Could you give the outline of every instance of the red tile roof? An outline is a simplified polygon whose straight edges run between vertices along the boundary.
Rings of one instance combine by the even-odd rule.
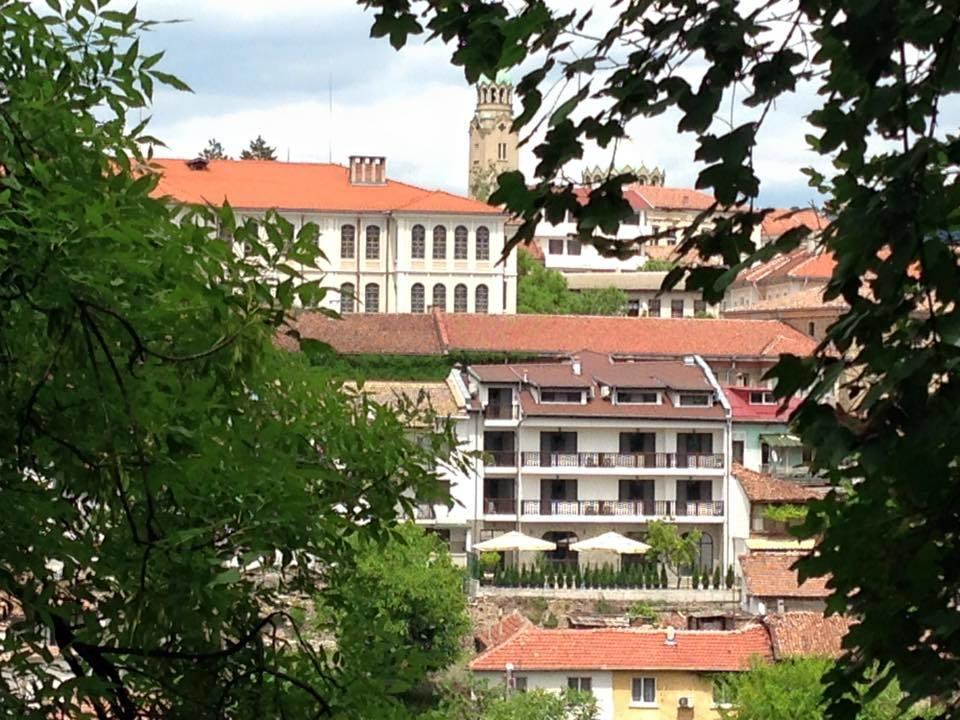
[[[724,386],[724,392],[729,401],[734,421],[747,422],[786,423],[801,403],[801,399],[797,397],[791,397],[784,408],[779,400],[773,405],[750,404],[750,393],[755,392],[770,392],[769,388],[755,388],[736,386]]]
[[[522,629],[527,628],[534,624],[518,611],[515,610],[496,622],[491,624],[476,634],[475,640],[482,649],[489,649],[506,641]]]
[[[826,280],[830,278],[836,265],[836,260],[832,253],[809,249],[801,246],[787,253],[777,256],[766,262],[753,266],[742,271],[733,284],[734,287],[752,284],[773,284],[792,279]]]
[[[809,356],[817,345],[814,339],[778,320],[704,319],[686,318],[680,319],[547,315],[484,315],[435,311],[430,314],[352,314],[335,321],[317,313],[303,312],[292,322],[302,337],[325,341],[342,354],[375,353],[432,355],[456,351],[483,351],[540,354],[568,354],[587,349],[595,352],[629,356],[679,356],[697,354],[707,357],[776,358],[781,352]]]
[[[815,232],[822,232],[830,223],[829,219],[810,208],[796,210],[786,209],[776,209],[766,215],[762,223],[761,229],[762,235],[766,238],[774,239],[779,237],[787,231],[796,227],[805,226]]]
[[[770,634],[775,660],[801,656],[813,656],[833,658],[839,657],[843,651],[842,643],[853,622],[849,617],[838,615],[825,616],[818,612],[791,612],[787,613],[767,615],[762,619]]]
[[[714,197],[708,194],[697,190],[685,188],[675,188],[647,185],[633,184],[627,187],[624,194],[628,197],[634,193],[645,201],[651,208],[669,210],[692,210],[699,211],[708,209],[716,202]]]
[[[810,578],[801,585],[798,581],[798,572],[791,567],[805,553],[791,552],[775,552],[763,551],[744,555],[739,558],[747,591],[751,595],[763,598],[802,598],[815,599],[828,597],[831,593],[827,585],[828,577]]]
[[[331,164],[249,160],[211,160],[205,169],[192,170],[183,159],[153,159],[162,176],[155,194],[159,196],[169,196],[186,203],[209,203],[219,206],[227,199],[235,209],[274,209],[312,211],[453,213],[464,214],[501,215],[501,210],[482,202],[436,190],[430,190],[391,180],[381,185],[350,184],[347,167]]]
[[[749,315],[756,312],[771,312],[795,310],[832,310],[836,312],[841,312],[848,308],[846,301],[840,296],[829,300],[824,300],[825,284],[818,284],[778,297],[760,300],[749,305],[732,308],[723,312],[725,316]]]
[[[761,473],[750,470],[737,463],[732,464],[732,473],[741,485],[748,499],[752,502],[767,502],[800,503],[823,497],[823,492],[799,485],[795,483],[775,477],[766,473]]]
[[[737,631],[675,631],[675,644],[668,644],[666,630],[609,629],[583,630],[568,629],[548,630],[536,628],[523,629],[505,642],[486,651],[473,660],[469,666],[472,671],[503,671],[506,663],[512,663],[516,671],[543,670],[656,670],[735,671],[748,669],[752,658],[772,660],[772,650],[767,630],[759,625],[751,625]]]

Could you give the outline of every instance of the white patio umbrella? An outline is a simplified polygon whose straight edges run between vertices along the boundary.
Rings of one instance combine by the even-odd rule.
[[[511,531],[474,545],[473,548],[482,552],[520,551],[551,551],[556,549],[556,543],[532,537],[516,531]]]
[[[650,546],[644,543],[624,536],[614,531],[610,531],[603,534],[574,543],[569,546],[570,550],[578,552],[603,551],[613,552],[619,554],[642,554],[650,550]]]

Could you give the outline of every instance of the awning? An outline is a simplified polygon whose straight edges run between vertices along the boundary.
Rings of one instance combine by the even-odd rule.
[[[802,442],[798,437],[787,434],[760,434],[760,440],[774,447],[802,447]]]
[[[611,531],[595,537],[586,539],[570,545],[569,549],[576,552],[605,551],[614,552],[618,554],[642,554],[649,550],[650,546],[644,543],[624,536],[616,532]]]
[[[521,551],[551,551],[556,550],[556,543],[528,536],[516,531],[512,531],[473,545],[473,549],[483,552],[495,552],[516,550]]]

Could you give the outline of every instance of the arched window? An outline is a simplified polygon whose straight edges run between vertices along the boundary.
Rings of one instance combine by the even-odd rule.
[[[693,567],[699,571],[708,570],[712,570],[714,566],[714,542],[712,537],[708,532],[703,532],[700,538]],[[683,571],[690,572],[692,568],[686,567]],[[683,537],[686,538],[689,534],[684,532]]]
[[[445,287],[442,283],[434,284],[432,296],[432,307],[444,310],[446,309],[446,291]]]
[[[487,313],[489,310],[489,291],[487,286],[483,284],[477,286],[475,293],[475,313]]]
[[[375,283],[369,283],[365,286],[364,303],[364,311],[367,313],[379,313],[379,285]]]
[[[467,312],[468,306],[468,291],[466,285],[462,284],[456,284],[454,291],[454,312],[461,313]]]
[[[422,225],[418,224],[411,229],[411,257],[414,259],[425,259],[425,229]]]
[[[340,288],[340,314],[346,314],[353,313],[355,308],[355,286],[351,283],[343,283]]]
[[[421,313],[425,312],[425,289],[422,283],[415,283],[411,288],[411,313]]]
[[[438,260],[446,259],[446,228],[442,226],[436,226],[433,230],[433,244],[432,255],[433,259]]]
[[[459,260],[466,260],[468,256],[468,232],[466,227],[462,226],[456,226],[454,233],[454,259]]]
[[[365,252],[366,259],[379,259],[380,255],[380,227],[372,225],[367,227],[366,231]]]
[[[479,226],[476,231],[476,260],[489,260],[490,254],[490,242],[489,229],[484,226]]]
[[[355,257],[355,227],[350,224],[346,224],[341,227],[341,235],[340,256],[344,259],[351,259]]]

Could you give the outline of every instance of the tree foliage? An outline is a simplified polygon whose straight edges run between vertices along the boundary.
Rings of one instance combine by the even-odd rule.
[[[568,690],[558,694],[540,690],[505,693],[502,687],[491,687],[483,681],[468,683],[465,687],[448,686],[442,694],[439,708],[426,716],[427,720],[597,720],[599,713],[596,700],[593,694]]]
[[[702,534],[698,529],[681,535],[677,525],[661,521],[653,521],[648,527],[648,533],[645,542],[650,545],[652,555],[660,561],[672,567],[677,577],[677,586],[679,587],[682,568],[692,566],[696,560],[700,541]]]
[[[768,209],[757,204],[761,181],[753,167],[758,135],[774,107],[802,87],[815,105],[804,118],[810,152],[819,156],[819,169],[804,170],[833,220],[814,240],[837,260],[824,297],[845,299],[846,307],[812,357],[783,356],[773,373],[780,398],[800,392],[804,398],[794,422],[806,445],[817,448],[815,467],[848,491],[813,504],[805,531],[821,538],[820,552],[801,563],[801,575],[832,575],[830,611],[845,611],[859,619],[851,633],[853,651],[831,673],[829,695],[833,717],[855,717],[858,708],[847,691],[862,680],[880,688],[895,675],[910,697],[947,696],[960,707],[960,664],[943,660],[960,656],[960,622],[955,608],[960,586],[958,517],[960,474],[956,433],[960,386],[955,380],[960,319],[960,279],[955,242],[958,229],[960,137],[941,121],[941,107],[954,107],[960,86],[960,16],[957,4],[902,0],[881,3],[846,0],[761,0],[755,3],[627,0],[594,18],[592,6],[534,0],[515,6],[491,2],[461,3],[444,0],[360,0],[377,13],[372,32],[401,48],[413,34],[428,33],[453,47],[452,60],[471,82],[522,63],[525,72],[515,91],[523,108],[514,125],[522,131],[543,130],[532,142],[537,163],[531,178],[517,172],[501,175],[491,202],[503,204],[523,221],[512,242],[528,240],[541,218],[553,223],[572,212],[584,242],[596,242],[596,228],[611,236],[632,212],[621,191],[629,176],[612,177],[593,188],[582,206],[563,170],[592,144],[613,151],[633,120],[673,113],[678,131],[696,137],[697,187],[712,192],[717,202],[686,230],[677,254],[716,259],[717,265],[674,269],[667,280],[703,290],[705,299],[714,303],[743,268],[796,247],[809,231],[800,226],[760,249],[752,240]],[[838,381],[851,399],[854,424],[831,406]],[[634,253],[642,238],[602,245],[611,254]],[[734,110],[726,125],[715,120],[727,102]]]
[[[313,305],[325,289],[300,275],[319,263],[316,225],[299,229],[271,212],[261,221],[237,221],[230,208],[178,207],[156,197],[157,179],[141,149],[156,144],[130,111],[148,105],[155,82],[183,89],[183,82],[159,70],[160,55],[143,56],[136,37],[151,24],[83,0],[67,6],[14,2],[0,3],[0,399],[0,502],[7,509],[0,530],[0,596],[17,614],[0,638],[3,668],[0,716],[31,718],[220,718],[309,717],[338,710],[333,704],[343,667],[338,658],[300,641],[297,619],[285,610],[287,596],[316,592],[330,570],[352,566],[358,548],[394,536],[398,508],[410,513],[417,499],[441,499],[435,463],[456,441],[448,427],[412,443],[396,414],[320,375],[304,358],[277,351],[272,340],[296,301]]]
[[[201,152],[199,156],[207,160],[229,159],[221,143],[214,138],[210,138],[207,145]]]
[[[357,562],[336,568],[326,577],[330,587],[317,597],[321,618],[320,628],[336,636],[344,688],[344,705],[353,707],[360,717],[386,717],[401,710],[405,694],[429,675],[452,664],[462,651],[461,641],[470,628],[462,586],[463,574],[452,563],[444,543],[435,534],[429,534],[414,524],[406,523],[386,546],[368,538],[357,538]]]
[[[276,160],[276,148],[269,146],[260,134],[256,138],[250,141],[248,148],[241,151],[240,160],[265,160],[272,161]]]
[[[616,288],[593,289],[577,292],[569,290],[565,277],[559,272],[545,267],[525,252],[519,252],[518,257],[518,272],[517,309],[519,313],[540,314],[601,315],[621,315],[625,313],[627,302],[626,293]]]

